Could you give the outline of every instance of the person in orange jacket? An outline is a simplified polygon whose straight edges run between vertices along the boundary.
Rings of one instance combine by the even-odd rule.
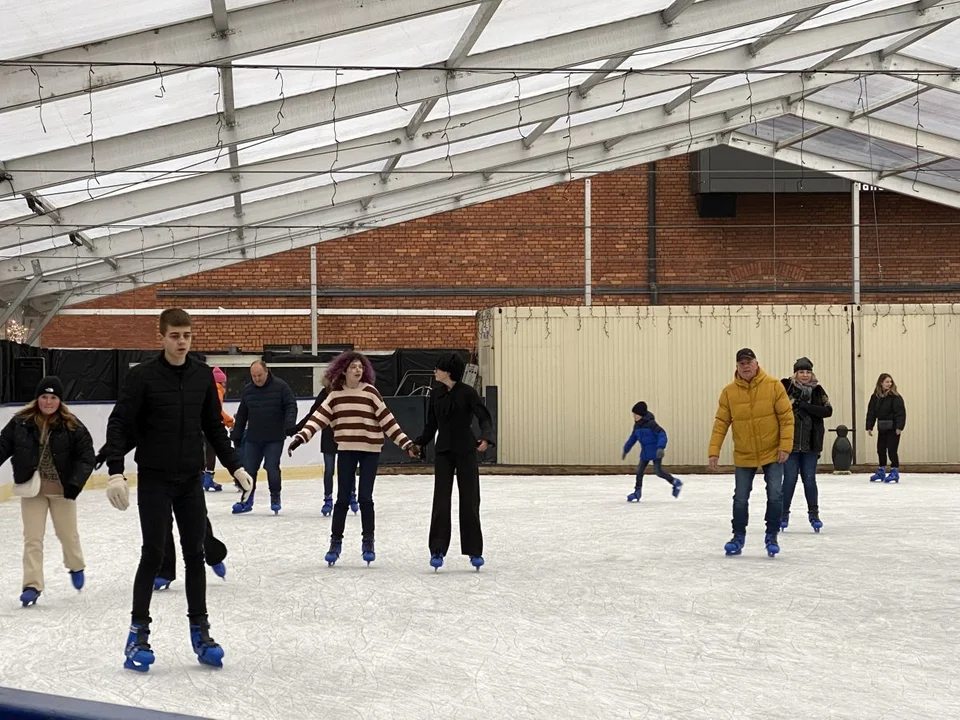
[[[205,440],[205,469],[203,475],[203,486],[205,491],[222,491],[222,485],[213,482],[216,460],[216,455],[212,446]],[[222,409],[225,396],[227,378],[221,367],[214,367],[213,372],[221,407],[221,415],[224,425],[228,430],[234,427],[234,419]]]

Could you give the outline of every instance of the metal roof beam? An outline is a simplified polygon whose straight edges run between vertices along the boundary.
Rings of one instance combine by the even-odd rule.
[[[74,294],[71,281],[67,281],[68,288],[59,295],[54,305],[49,310],[44,317],[32,330],[24,342],[29,345],[36,341],[40,336],[43,330],[49,323],[61,310]]]
[[[875,113],[898,104],[902,102],[915,99],[932,88],[923,85],[892,96],[866,106],[859,108],[851,114],[851,120],[855,120]]]
[[[911,45],[928,36],[942,29],[951,23],[954,19],[949,19],[935,25],[921,28],[894,42],[880,51],[880,56],[881,60],[885,59],[900,52]]]
[[[663,24],[668,26],[673,24],[680,15],[688,8],[694,4],[695,0],[675,0],[668,7],[661,12],[661,17]]]
[[[820,12],[823,8],[813,8],[796,13],[788,18],[774,29],[758,38],[748,46],[748,51],[752,56],[756,56],[762,50],[779,39],[787,35],[801,24],[811,19]]]
[[[413,18],[426,16],[491,0],[370,0],[361,3],[338,0],[274,0],[227,13],[217,12],[213,19],[219,24],[229,21],[230,31],[212,27],[209,16],[111,39],[7,62],[0,69],[0,112],[97,91],[154,77],[156,61],[166,74],[182,72],[198,66],[215,66],[230,61],[371,29]],[[92,88],[89,71],[91,65],[98,68]]]
[[[7,323],[16,311],[30,295],[33,290],[38,284],[43,276],[41,266],[38,260],[32,260],[33,276],[19,292],[19,293],[8,305],[0,315],[0,328],[5,328]]]

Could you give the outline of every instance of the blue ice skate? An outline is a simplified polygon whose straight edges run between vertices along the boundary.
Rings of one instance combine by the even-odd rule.
[[[774,533],[767,533],[764,540],[766,549],[769,557],[773,557],[781,551],[777,541],[777,535]]]
[[[627,497],[627,502],[639,502],[641,499],[642,489],[638,487],[639,488],[635,488],[634,492],[630,493]]]
[[[222,487],[223,486],[213,481],[213,473],[208,471],[203,471],[203,487],[206,492],[218,492],[222,491]]]
[[[809,521],[815,533],[819,533],[823,526],[823,524],[819,517],[818,513],[810,512],[808,516]]]
[[[342,550],[342,540],[336,540],[332,541],[329,549],[324,558],[328,565],[332,567],[339,558]]]
[[[470,561],[473,567],[479,572],[481,566],[485,564],[483,557],[478,555],[479,556],[470,556]]]
[[[278,493],[271,496],[271,503],[270,507],[271,511],[273,511],[275,515],[278,515],[282,507],[281,502],[281,497],[279,493]]]
[[[324,502],[321,511],[322,515],[325,517],[329,516],[332,512],[333,508],[333,501],[332,496],[328,495],[324,497]]]
[[[27,587],[23,591],[20,597],[20,601],[23,607],[25,608],[32,605],[35,605],[41,593],[41,591],[31,587]]]
[[[190,634],[193,648],[201,664],[219,668],[223,667],[222,660],[224,656],[224,652],[221,646],[212,639],[209,634],[210,625],[206,621],[198,624],[190,623]]]
[[[870,482],[874,482],[881,481],[879,482],[885,481],[885,470],[882,466],[870,477]]]
[[[368,567],[376,558],[374,546],[374,538],[372,537],[362,539],[362,559],[367,563]]]
[[[359,507],[357,499],[357,496],[355,492],[351,492],[349,503],[350,510],[355,514],[358,512]]]
[[[739,533],[735,533],[731,539],[724,545],[725,554],[729,556],[741,554],[745,543],[745,534]]]
[[[248,513],[253,510],[255,489],[250,494],[246,502],[237,501],[232,508],[232,514],[239,514]]]
[[[900,475],[897,467],[892,467],[889,474],[883,480],[884,483],[895,483],[899,484]]]
[[[674,498],[678,498],[680,493],[683,486],[683,482],[679,479],[675,478],[673,483],[673,487],[672,494]]]
[[[212,566],[211,565],[212,569],[217,576],[225,580],[226,568],[224,562],[219,562]]]
[[[780,530],[783,531],[787,529],[789,525],[789,518],[788,516],[784,516],[781,520],[779,526]]]
[[[172,580],[157,576],[154,581],[154,591],[160,591],[164,590],[169,589],[172,582]]]
[[[85,577],[84,570],[79,570],[77,571],[69,571],[71,581],[76,590],[80,591],[84,587],[85,581]]]
[[[150,667],[155,661],[155,656],[148,642],[150,632],[149,627],[146,623],[135,623],[131,625],[125,649],[125,655],[124,668],[144,673],[149,671]]]
[[[443,553],[439,552],[432,552],[430,560],[430,565],[434,568],[435,572],[443,566],[444,558]]]

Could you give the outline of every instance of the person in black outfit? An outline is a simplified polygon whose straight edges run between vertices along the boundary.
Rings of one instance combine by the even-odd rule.
[[[288,384],[273,374],[261,359],[251,363],[250,372],[252,382],[247,384],[242,391],[240,404],[236,413],[232,437],[234,441],[243,443],[243,464],[246,471],[254,480],[254,490],[247,499],[234,504],[233,514],[252,512],[258,471],[262,463],[267,474],[270,496],[270,509],[277,515],[281,508],[281,459],[285,438],[294,434],[297,412],[296,398]]]
[[[789,524],[790,509],[795,491],[798,477],[802,479],[808,512],[808,520],[816,533],[824,526],[819,516],[819,497],[816,479],[817,462],[822,451],[825,432],[824,419],[832,416],[833,409],[827,394],[813,372],[813,363],[809,358],[803,357],[795,361],[793,377],[782,379],[782,383],[792,404],[794,416],[794,438],[792,451],[784,464],[783,495],[780,529],[785,531]]]
[[[879,464],[878,471],[870,477],[871,482],[879,481],[899,483],[899,456],[898,451],[901,434],[905,427],[906,415],[904,402],[891,375],[883,372],[878,379],[876,387],[868,403],[866,419],[866,427],[868,434],[872,436],[875,423],[878,431],[877,448]],[[890,474],[885,473],[888,453],[890,458]]]
[[[435,570],[441,568],[451,540],[451,499],[454,477],[456,473],[459,495],[459,520],[461,539],[461,552],[470,557],[472,565],[478,569],[483,565],[483,542],[480,520],[480,491],[477,451],[482,452],[495,443],[491,416],[475,389],[461,382],[465,367],[460,357],[451,353],[439,358],[435,371],[435,378],[440,384],[432,390],[428,410],[427,422],[422,435],[414,443],[422,449],[436,436],[435,459],[435,482],[431,522],[429,534],[430,564]],[[474,416],[479,421],[480,441],[475,437],[472,427]]]
[[[329,516],[333,509],[333,482],[338,448],[332,428],[328,426],[322,429],[320,446],[324,464],[324,474],[323,478],[324,490],[324,502],[321,511],[324,517]],[[329,378],[323,377],[323,387],[309,411],[298,423],[295,428],[295,433],[300,432],[313,414],[318,410],[329,395],[331,386]],[[350,507],[355,514],[358,510],[358,503],[355,490],[351,492]]]
[[[150,603],[173,513],[178,526],[185,568],[185,579],[191,641],[200,663],[222,667],[223,649],[210,637],[207,613],[204,562],[204,540],[207,516],[202,479],[205,459],[202,438],[209,440],[221,462],[243,486],[245,495],[252,490],[252,481],[240,463],[230,443],[220,415],[220,404],[210,367],[188,355],[192,338],[190,315],[180,309],[169,309],[160,314],[159,324],[163,350],[158,356],[136,366],[127,374],[117,402],[108,420],[104,453],[110,476],[106,493],[111,505],[123,511],[129,507],[129,490],[123,474],[125,457],[131,438],[135,441],[138,482],[137,498],[142,538],[141,556],[134,582],[132,620],[125,650],[125,668],[146,672],[155,659],[149,644]]]

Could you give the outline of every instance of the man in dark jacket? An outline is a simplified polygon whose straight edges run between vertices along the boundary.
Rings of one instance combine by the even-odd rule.
[[[222,666],[223,649],[209,636],[204,565],[204,542],[207,518],[202,478],[205,462],[202,437],[213,446],[220,461],[248,493],[253,488],[250,476],[243,469],[229,441],[220,413],[220,404],[210,367],[188,356],[192,338],[190,315],[179,309],[168,309],[161,314],[159,322],[163,351],[156,357],[133,368],[126,377],[119,398],[108,421],[104,452],[110,476],[106,495],[113,506],[124,511],[129,505],[129,491],[123,474],[125,454],[134,438],[138,476],[138,505],[142,537],[141,557],[134,583],[132,622],[125,652],[125,668],[146,672],[155,659],[149,644],[150,604],[155,581],[164,556],[164,545],[173,512],[179,531],[184,564],[190,633],[193,647],[201,663]]]
[[[281,508],[281,477],[280,462],[285,438],[295,433],[297,408],[295,396],[287,383],[273,375],[261,359],[250,365],[251,382],[243,389],[232,435],[235,441],[244,443],[243,458],[244,467],[253,479],[253,491],[247,499],[236,503],[233,508],[233,514],[252,512],[258,471],[262,463],[267,474],[271,500],[271,510],[278,513]]]

